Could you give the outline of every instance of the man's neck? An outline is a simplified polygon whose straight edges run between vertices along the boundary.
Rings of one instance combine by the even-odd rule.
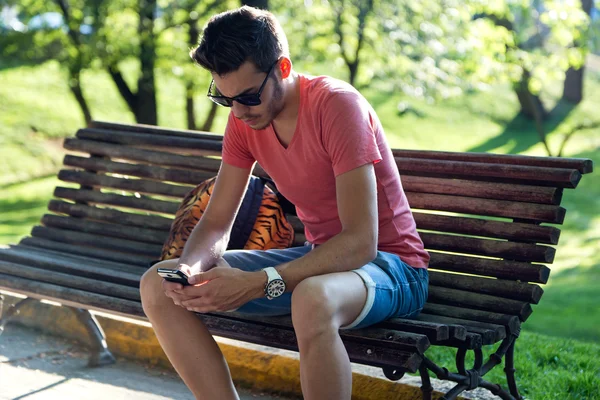
[[[285,125],[295,124],[298,114],[300,102],[300,77],[296,72],[292,71],[291,75],[284,82],[284,107],[273,121],[276,125],[280,125],[287,126]]]

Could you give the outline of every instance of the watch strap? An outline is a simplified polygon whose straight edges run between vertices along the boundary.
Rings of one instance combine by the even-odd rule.
[[[268,267],[263,269],[266,273],[268,278],[267,283],[267,284],[274,280],[278,279],[283,280],[279,273],[278,272],[274,267]]]

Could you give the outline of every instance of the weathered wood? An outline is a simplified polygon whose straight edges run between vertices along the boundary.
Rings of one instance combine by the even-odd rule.
[[[398,318],[394,318],[382,322],[376,325],[377,327],[421,334],[427,336],[432,344],[437,342],[446,340],[450,338],[450,331],[447,325],[436,323],[432,323]],[[464,339],[464,334],[466,334],[466,330],[463,330],[461,338],[461,332],[456,332],[459,339]]]
[[[439,316],[435,316],[428,314],[421,314],[418,318],[419,320],[431,322],[445,323],[450,325],[453,324],[464,326],[468,332],[475,333],[481,335],[483,345],[493,344],[505,338],[506,336],[506,328],[501,325],[492,324],[455,318]]]
[[[197,314],[211,332],[216,335],[249,342],[297,351],[297,342],[294,330],[271,327],[267,329],[263,326],[233,319],[217,318],[202,314]],[[356,343],[347,339],[343,341],[351,361],[379,367],[390,366],[402,367],[413,373],[418,367],[422,358],[416,352],[412,353],[388,348],[382,343],[370,344]]]
[[[435,250],[446,251],[491,257],[504,258],[510,260],[552,263],[554,259],[555,249],[551,247],[526,243],[517,243],[505,241],[483,239],[460,236],[421,232],[420,236],[427,250]]]
[[[470,308],[495,312],[516,315],[524,322],[533,311],[529,303],[488,295],[430,285],[429,292],[428,302],[445,305],[451,305],[459,307]]]
[[[520,328],[520,321],[517,316],[500,313],[472,309],[431,303],[426,303],[421,314],[428,314],[437,315],[461,319],[490,323],[493,324],[502,325],[508,328],[509,333],[517,333]]]
[[[198,138],[217,141],[222,143],[223,135],[211,132],[191,130],[183,130],[171,128],[159,127],[152,125],[134,124],[136,125],[114,123],[101,121],[92,121],[89,126],[92,128],[115,131],[131,132],[144,133],[156,135],[166,135],[170,137]]]
[[[518,280],[526,282],[546,283],[549,277],[550,269],[544,265],[540,264],[533,264],[516,261],[496,260],[483,258],[462,256],[458,255],[434,252],[430,252],[431,257],[429,267],[434,269],[478,275],[510,280]]]
[[[146,228],[155,230],[164,231],[165,239],[172,223],[172,219],[155,215],[150,215],[132,214],[107,208],[101,208],[78,204],[74,204],[57,200],[50,200],[48,209],[53,212],[65,214],[78,218],[82,218],[87,219],[117,223],[123,225],[135,227]]]
[[[74,255],[79,255],[95,259],[111,261],[127,264],[136,267],[147,269],[150,263],[155,258],[139,256],[117,252],[112,252],[101,249],[63,243],[37,237],[26,237],[19,242],[19,246],[26,246],[43,249],[52,250],[62,253]]]
[[[104,263],[91,259],[86,259],[82,257],[62,255],[54,252],[35,252],[28,248],[26,249],[15,246],[3,252],[3,260],[13,263],[26,265],[37,268],[78,276],[135,287],[138,287],[140,276],[141,275],[129,272],[121,268],[116,268],[112,265],[108,263]]]
[[[523,282],[509,280],[493,279],[482,277],[441,272],[437,271],[429,271],[429,282],[431,285],[451,288],[469,291],[475,293],[480,293],[538,304],[543,292],[540,286]]]
[[[164,231],[160,231],[147,228],[141,228],[103,222],[99,222],[90,220],[84,220],[77,218],[52,215],[47,214],[42,217],[42,225],[49,227],[82,232],[115,238],[120,238],[147,243],[162,245],[168,237]]]
[[[477,180],[523,184],[538,186],[550,186],[562,188],[575,188],[581,178],[581,173],[576,169],[568,169],[544,167],[498,164],[480,163],[461,161],[451,161],[431,159],[405,158],[395,157],[400,174],[436,177],[447,177],[461,179]]]
[[[109,157],[112,159],[118,159],[144,162],[165,167],[183,167],[198,170],[217,172],[221,164],[220,160],[203,157],[191,157],[183,155],[174,154],[163,151],[158,151],[144,150],[113,144],[108,144],[100,142],[76,139],[65,139],[64,143],[64,147],[68,150]]]
[[[120,252],[151,257],[157,260],[160,255],[162,246],[127,240],[109,238],[96,235],[72,231],[37,226],[32,229],[32,236],[58,241],[71,244],[87,246],[104,249],[111,251]]]
[[[432,214],[414,211],[413,215],[418,229],[485,237],[510,240],[511,241],[535,243],[557,244],[560,234],[560,230],[552,226],[544,226],[527,223],[508,222],[486,219]]]
[[[404,190],[408,192],[440,194],[452,195],[464,197],[485,198],[489,199],[513,201],[555,205],[559,205],[562,197],[563,190],[555,187],[539,187],[528,185],[524,185],[456,179],[436,178],[418,176],[404,175],[401,179]]]
[[[89,158],[67,155],[64,159],[63,165],[82,168],[88,171],[94,171],[138,177],[165,182],[173,182],[193,185],[197,185],[206,180],[215,176],[216,172],[201,171],[177,168],[165,168],[157,166],[124,163],[101,159],[102,158]]]
[[[471,332],[467,332],[465,340],[449,339],[448,341],[440,343],[441,346],[457,348],[462,348],[470,350],[476,349],[480,349],[483,345],[483,340],[480,334]]]
[[[135,210],[142,210],[165,214],[170,214],[174,215],[179,208],[180,202],[159,200],[144,198],[139,198],[135,196],[126,196],[114,193],[104,193],[99,191],[58,187],[54,191],[54,196],[59,198],[71,200],[81,203],[101,204],[117,206]]]
[[[140,301],[140,294],[138,288],[106,282],[96,278],[83,277],[55,271],[48,273],[48,269],[34,268],[27,265],[8,262],[0,260],[0,274],[10,275],[37,281],[44,282],[66,287],[83,290],[88,292],[104,294],[119,298]]]
[[[146,319],[140,302],[112,297],[95,293],[91,293],[83,290],[70,288],[4,274],[0,274],[0,287],[8,289],[13,292],[23,294],[31,298],[51,300],[72,307],[108,312],[130,318]]]
[[[58,176],[60,180],[68,182],[77,183],[83,186],[95,187],[102,188],[102,187],[126,190],[126,191],[135,192],[172,197],[181,199],[194,188],[191,186],[176,185],[142,179],[131,179],[111,177],[87,172],[71,170],[61,170]]]
[[[565,213],[565,209],[559,206],[515,202],[499,200],[479,199],[467,197],[418,193],[406,192],[406,196],[412,209],[419,209],[452,212],[466,214],[526,220],[559,224],[563,224]]]
[[[548,157],[529,156],[509,154],[479,153],[464,153],[437,151],[415,150],[392,149],[393,155],[397,157],[408,158],[417,158],[437,160],[456,161],[463,161],[477,163],[496,164],[517,165],[556,168],[576,169],[583,174],[593,172],[593,162],[589,159],[576,158]]]
[[[340,336],[343,340],[350,340],[361,343],[380,346],[381,345],[398,350],[411,351],[417,351],[422,354],[429,346],[429,341],[426,335],[404,332],[400,332],[389,329],[377,327],[372,327],[367,329],[349,330],[339,330]],[[272,328],[293,330],[293,324],[290,316],[281,316],[271,317],[250,315],[232,312],[226,313],[218,313],[218,315],[224,318],[240,321],[246,321],[262,325],[266,329]]]
[[[182,137],[178,135],[158,134],[135,132],[129,130],[113,129],[85,128],[77,131],[76,136],[81,139],[92,140],[124,145],[130,146],[143,145],[149,145],[170,148],[197,149],[208,150],[221,153],[222,148],[222,137],[210,135],[197,134],[193,137]]]

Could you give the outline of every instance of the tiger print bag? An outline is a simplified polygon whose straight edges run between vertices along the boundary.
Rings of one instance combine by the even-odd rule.
[[[259,178],[251,177],[245,196],[232,228],[228,249],[264,250],[288,248],[294,243],[294,229],[286,218],[281,202],[286,209],[289,205],[281,198]],[[167,239],[163,246],[160,261],[180,257],[186,242],[193,229],[199,221],[207,206],[217,177],[204,181],[186,195],[177,211]]]

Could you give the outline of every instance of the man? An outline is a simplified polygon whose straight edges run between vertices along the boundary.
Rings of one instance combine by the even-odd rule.
[[[208,95],[214,102],[231,108],[223,145],[223,160],[208,208],[188,240],[180,259],[160,262],[142,277],[141,292],[144,309],[166,354],[186,384],[198,399],[237,399],[225,360],[207,329],[194,313],[237,310],[242,313],[269,315],[291,314],[300,352],[302,390],[305,399],[349,399],[351,395],[351,365],[337,330],[365,327],[394,316],[413,317],[419,313],[427,297],[429,258],[417,233],[396,166],[381,125],[373,109],[351,85],[328,77],[310,77],[293,71],[286,37],[272,13],[246,7],[213,16],[206,26],[198,47],[190,52],[194,62],[211,71],[213,78]],[[262,251],[226,251],[230,230],[245,190],[253,165],[257,161],[276,183],[278,188],[296,207],[310,245],[291,249]],[[157,267],[178,268],[189,276],[190,287],[164,281],[155,273]]]

